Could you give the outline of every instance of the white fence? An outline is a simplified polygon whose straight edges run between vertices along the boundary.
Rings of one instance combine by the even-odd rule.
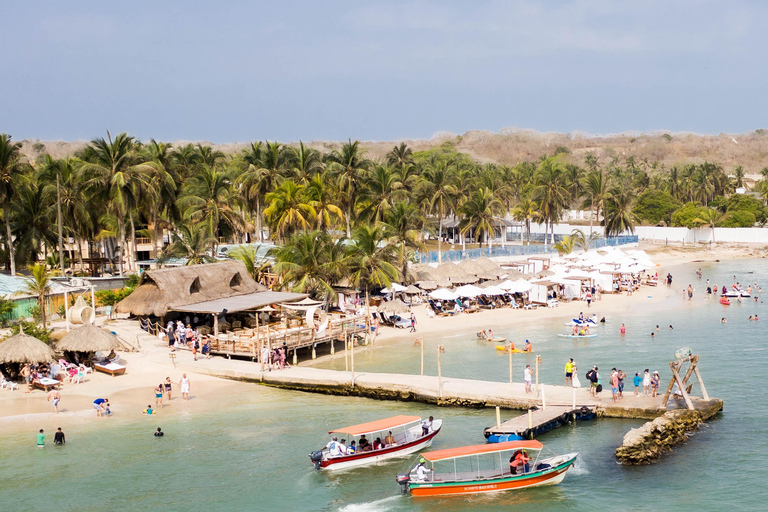
[[[636,226],[635,233],[641,240],[648,240],[657,242],[684,243],[713,242],[713,230],[707,227],[692,229],[681,227]],[[768,228],[714,228],[714,242],[753,243],[768,244]],[[554,229],[555,233],[566,235],[571,233],[573,229],[579,229],[588,234],[590,226],[577,226],[566,224],[555,224]],[[531,231],[537,233],[544,233],[544,225],[533,225]],[[598,225],[593,227],[593,231],[602,234],[602,227]]]

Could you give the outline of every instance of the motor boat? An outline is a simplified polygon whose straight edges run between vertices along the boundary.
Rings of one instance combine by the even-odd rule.
[[[332,440],[321,450],[314,451],[308,456],[316,469],[336,470],[372,464],[391,458],[406,456],[430,446],[434,438],[441,430],[442,420],[434,418],[425,435],[422,428],[423,420],[418,416],[400,415],[392,417],[361,424],[334,429],[328,432],[334,439],[344,435],[348,443],[338,447],[338,441]],[[349,453],[348,447],[352,444],[354,440],[357,447],[355,453]],[[382,447],[376,448],[374,442],[377,438],[384,440]],[[394,441],[386,445],[386,438],[391,434]],[[360,449],[361,444],[369,445],[371,449]]]
[[[564,479],[566,471],[573,466],[578,454],[574,453],[542,457],[543,445],[537,440],[515,440],[506,442],[460,447],[422,453],[417,466],[410,473],[398,475],[396,480],[400,484],[402,494],[410,494],[417,497],[476,494],[515,490],[537,486],[558,484]]]

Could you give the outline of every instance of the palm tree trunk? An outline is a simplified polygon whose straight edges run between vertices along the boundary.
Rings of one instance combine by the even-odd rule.
[[[353,208],[351,204],[347,209],[346,222],[346,232],[347,238],[351,238],[351,220],[352,210]]]
[[[10,268],[11,276],[16,276],[15,251],[12,239],[11,227],[10,222],[10,203],[7,198],[3,203],[3,212],[5,220],[6,229],[7,243],[9,250]]]
[[[152,214],[153,230],[154,234],[152,242],[153,250],[152,257],[156,259],[159,255],[158,242],[161,236],[158,226],[158,214],[157,207],[154,205]]]
[[[78,258],[81,272],[82,271],[84,271],[84,266],[82,252],[82,238],[78,236],[77,238],[78,254]]]
[[[590,236],[592,235],[593,231],[593,226],[594,218],[596,215],[594,205],[594,197],[593,195],[592,202],[592,203],[590,211],[591,215],[590,216]]]
[[[129,270],[135,270],[136,252],[137,254],[136,247],[136,240],[135,225],[133,215],[132,213],[130,217],[131,233],[131,250],[129,260]]]
[[[443,210],[441,206],[439,213],[438,223],[439,223],[438,247],[438,263],[442,263],[442,226]]]
[[[257,228],[259,241],[261,244],[264,240],[263,237],[262,216],[261,207],[261,203],[260,199],[257,194],[256,203],[256,216]]]
[[[125,230],[124,219],[123,215],[118,215],[118,225],[120,237],[120,241],[118,253],[118,269],[119,275],[123,276],[123,260],[124,248],[126,241],[126,235]]]
[[[60,264],[60,268],[62,276],[64,276],[65,272],[64,252],[63,231],[63,227],[61,203],[60,184],[60,178],[58,173],[56,178],[57,192],[57,214],[58,234],[59,250]]]

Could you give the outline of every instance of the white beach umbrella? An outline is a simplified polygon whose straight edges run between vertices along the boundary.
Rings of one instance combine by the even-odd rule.
[[[532,284],[528,281],[523,279],[519,279],[513,283],[513,287],[509,291],[512,293],[522,293],[530,291],[532,288]]]
[[[454,300],[459,297],[457,294],[445,288],[440,288],[433,291],[428,294],[428,296],[434,299],[443,300]]]
[[[469,298],[473,298],[484,293],[484,289],[478,287],[470,284],[459,287],[456,290],[456,294],[462,297]]]
[[[490,286],[483,289],[483,294],[489,296],[499,296],[504,295],[507,293],[505,291],[501,289],[496,286]]]

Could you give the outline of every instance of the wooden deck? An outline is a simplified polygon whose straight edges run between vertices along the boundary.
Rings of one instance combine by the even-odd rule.
[[[346,336],[362,334],[366,332],[366,315],[356,315],[330,321],[327,327],[319,333],[312,327],[297,327],[279,330],[266,326],[227,333],[211,338],[211,353],[220,355],[233,356],[245,356],[257,359],[262,346],[273,348],[286,346],[289,352],[299,349],[336,340],[344,340]]]
[[[536,436],[565,424],[575,421],[577,415],[591,414],[597,409],[594,405],[579,407],[575,409],[571,406],[559,406],[555,405],[544,408],[539,408],[530,411],[530,422],[529,418],[529,412],[506,421],[500,425],[486,428],[484,432],[486,437],[493,435],[513,434],[527,439],[531,439]]]

